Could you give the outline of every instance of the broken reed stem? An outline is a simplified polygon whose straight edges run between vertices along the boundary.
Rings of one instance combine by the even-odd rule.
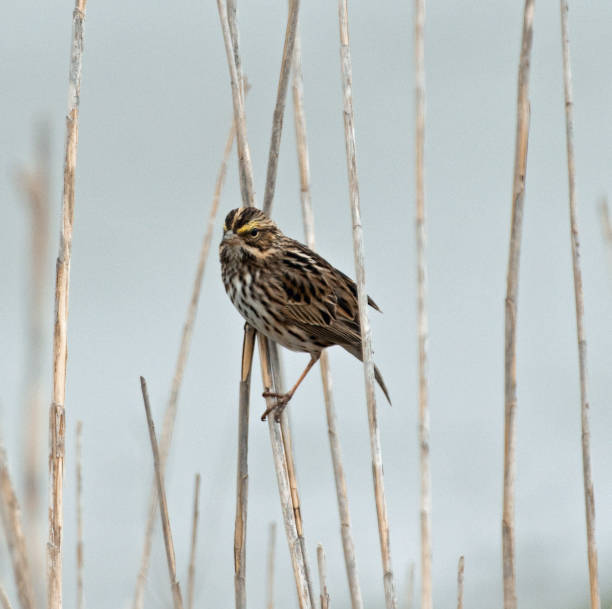
[[[587,395],[587,386],[586,339],[583,320],[584,316],[584,305],[581,270],[579,256],[578,224],[575,185],[574,135],[573,120],[573,99],[568,26],[568,0],[560,0],[562,49],[563,63],[567,153],[569,193],[570,230],[574,284],[579,370],[581,413],[581,431],[587,543],[591,609],[599,609],[601,604],[599,591],[597,550],[595,534],[595,508],[594,491],[591,470],[589,407]]]
[[[78,420],[76,428],[76,500],[77,540],[76,559],[77,567],[77,609],[84,609],[83,568],[83,528],[82,503],[82,421]]]
[[[418,364],[418,433],[420,464],[420,522],[421,544],[421,609],[433,609],[432,591],[431,507],[431,478],[429,461],[430,449],[430,437],[428,395],[427,348],[428,325],[427,304],[426,226],[424,176],[425,106],[425,79],[424,44],[425,0],[415,0],[415,111],[416,134],[415,140],[416,176],[416,217],[415,221],[417,258],[417,330]]]
[[[269,152],[265,190],[263,204],[263,210],[266,214],[270,213],[275,190],[280,143],[282,132],[284,113],[292,62],[293,61],[300,0],[289,0],[289,6],[284,45],[275,106],[273,116],[272,131]]]
[[[223,0],[217,0],[217,4],[226,53],[230,77],[234,115],[234,123],[236,128],[238,161],[243,206],[254,206],[255,202],[253,172],[246,130],[244,83],[241,72],[241,65],[239,49],[239,35],[236,20],[236,1],[232,0],[227,0],[227,10]]]
[[[21,515],[18,502],[10,476],[4,446],[0,443],[0,516],[9,553],[12,562],[14,579],[20,605],[22,609],[33,609],[35,605],[34,595],[28,561],[26,544],[23,529]]]
[[[463,601],[464,579],[464,556],[460,556],[458,563],[457,586],[457,609],[463,609]]]
[[[352,609],[364,609],[358,577],[345,477],[337,426],[337,419],[332,390],[332,382],[327,351],[322,351],[320,365],[331,454],[339,513],[341,536]],[[298,32],[295,43],[293,73],[293,102],[300,184],[300,195],[306,244],[315,251],[314,216],[312,206],[310,188],[310,173],[306,126],[303,99],[303,84],[301,60],[301,47]]]
[[[327,574],[325,554],[322,544],[317,544],[317,557],[320,588],[320,605],[321,609],[329,609],[329,605],[330,599],[327,587]]]
[[[49,413],[49,535],[47,547],[48,575],[47,604],[49,609],[62,609],[62,549],[65,422],[65,402],[67,351],[67,331],[70,267],[75,195],[75,178],[78,138],[78,123],[83,44],[83,24],[85,17],[86,0],[76,0],[73,15],[71,55],[69,75],[68,113],[66,119],[66,138],[60,243],[56,266],[55,311],[53,350],[53,398]]]
[[[377,419],[371,334],[368,318],[363,239],[363,230],[361,220],[355,146],[354,118],[352,99],[352,71],[349,40],[347,0],[339,0],[338,4],[340,39],[340,52],[342,76],[344,125],[349,187],[349,195],[353,229],[353,242],[358,292],[358,300],[362,343],[372,465],[382,562],[384,581],[385,598],[387,609],[395,609],[397,605],[390,552],[389,528],[384,490],[383,471],[379,429]]]
[[[146,380],[141,376],[140,381],[153,456],[154,466],[164,541],[165,546],[172,593],[173,599],[174,609],[183,609],[183,604],[179,584],[176,575],[176,566],[175,555],[170,524],[162,471],[160,455],[151,412]]]
[[[160,453],[162,470],[164,470],[172,439],[178,404],[178,398],[190,349],[200,296],[202,283],[218,210],[221,194],[225,181],[227,170],[227,165],[235,136],[235,127],[232,121],[225,145],[222,161],[217,174],[211,208],[209,214],[207,227],[202,242],[190,300],[185,318],[177,360],[169,398],[163,420]],[[136,583],[132,605],[133,609],[142,609],[144,602],[144,592],[150,559],[157,506],[157,494],[155,481],[153,478],[149,502],[141,562]]]
[[[295,578],[300,609],[311,609],[315,607],[310,583],[307,574],[306,558],[298,534],[292,497],[284,445],[280,426],[275,423],[274,416],[268,416],[268,424],[272,450],[286,535]],[[268,339],[259,335],[258,339],[264,391],[278,392],[279,390],[272,375],[272,367],[270,359],[270,349],[268,345]],[[272,405],[274,398],[266,398],[267,407]]]
[[[272,522],[269,526],[268,546],[267,569],[267,596],[266,609],[274,609],[274,571],[275,557],[276,535],[276,523]]]
[[[3,609],[12,609],[12,607],[9,600],[5,590],[4,589],[2,585],[0,585],[0,603]]]
[[[504,609],[517,609],[516,595],[514,505],[515,490],[516,396],[516,350],[518,282],[527,155],[529,126],[529,106],[528,91],[533,28],[534,0],[525,0],[520,58],[518,74],[517,109],[517,119],[512,197],[512,212],[505,305],[504,424],[503,512],[502,517],[502,542]]]
[[[193,605],[195,574],[196,545],[197,539],[197,531],[199,516],[199,500],[201,476],[198,472],[195,476],[194,491],[194,498],[192,522],[192,529],[190,553],[188,572],[187,597],[187,609],[192,609]]]
[[[236,609],[246,609],[246,540],[248,496],[248,434],[250,387],[252,364],[256,333],[254,329],[245,323],[242,353],[241,375],[239,389],[238,430],[238,451],[236,485],[236,505],[234,535],[234,575],[235,603]]]

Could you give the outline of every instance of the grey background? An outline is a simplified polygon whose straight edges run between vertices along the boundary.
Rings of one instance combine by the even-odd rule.
[[[88,608],[125,607],[130,603],[141,550],[152,464],[137,375],[147,376],[158,422],[165,407],[197,256],[231,112],[229,81],[215,2],[131,3],[91,1],[87,10],[69,324],[65,557],[65,606],[75,606],[74,432],[77,419],[84,420],[85,585]],[[503,435],[503,315],[514,143],[516,79],[522,17],[522,2],[429,2],[426,29],[427,99],[426,182],[428,233],[433,554],[435,602],[438,607],[453,605],[458,555],[466,554],[466,607],[501,606],[501,486]],[[537,2],[531,83],[531,127],[519,303],[518,374],[517,550],[519,603],[524,608],[587,606],[588,590],[580,444],[579,394],[567,204],[567,186],[558,5]],[[412,4],[385,1],[352,3],[351,22],[357,145],[369,290],[385,312],[371,317],[377,359],[394,399],[393,409],[379,403],[394,568],[400,596],[405,595],[407,566],[419,556],[416,416],[413,69]],[[72,3],[10,2],[0,7],[0,195],[1,205],[0,392],[2,434],[15,475],[20,471],[28,221],[12,179],[15,168],[32,158],[32,133],[38,120],[49,118],[53,133],[53,231],[48,270],[53,273],[57,239]],[[181,395],[167,486],[181,581],[185,581],[194,472],[203,476],[196,601],[201,606],[233,606],[232,558],[236,438],[236,403],[242,323],[223,292],[215,250],[207,268],[192,350]],[[612,158],[611,3],[573,3],[570,18],[575,96],[576,156],[592,416],[592,455],[602,591],[610,590],[612,562],[612,458],[609,450],[612,329],[612,270],[608,265],[595,201],[609,188]],[[342,125],[336,4],[305,1],[300,21],[318,251],[339,267],[354,274]],[[316,369],[290,404],[306,535],[312,565],[317,541],[326,545],[333,607],[349,606],[319,377]],[[361,367],[344,352],[330,351],[361,582],[367,606],[384,606]],[[282,2],[241,2],[240,21],[244,67],[253,85],[248,101],[248,126],[258,194],[261,198],[286,9]],[[256,415],[264,408],[258,374],[254,374],[251,424],[247,588],[251,606],[263,606],[266,535],[269,521],[281,522],[267,431]],[[286,116],[274,216],[285,233],[302,238],[292,117]],[[157,533],[147,591],[147,607],[170,605],[163,542]],[[277,606],[296,606],[292,575],[282,525],[278,535]],[[240,204],[236,164],[233,155],[220,215]],[[304,355],[285,354],[286,377],[293,380],[307,361]],[[49,280],[47,345],[50,397],[52,284]],[[4,550],[0,555],[0,581],[12,579]]]

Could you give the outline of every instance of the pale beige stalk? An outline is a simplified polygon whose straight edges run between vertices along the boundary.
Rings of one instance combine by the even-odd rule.
[[[317,544],[317,557],[320,588],[320,605],[321,609],[329,609],[330,601],[327,585],[327,571],[325,553],[322,544]]]
[[[0,585],[0,603],[2,607],[2,609],[12,609],[12,607],[9,600],[5,590],[4,589],[2,585]]]
[[[235,129],[233,121],[226,140],[222,161],[216,179],[212,203],[209,214],[207,226],[202,242],[195,276],[190,299],[183,327],[180,345],[167,407],[164,414],[160,451],[162,470],[164,470],[171,443],[178,405],[178,398],[190,349],[195,321],[199,303],[202,283],[215,225],[221,194],[225,181],[227,170],[227,165],[235,136]],[[132,605],[133,609],[142,609],[144,602],[144,593],[150,559],[157,506],[157,493],[154,479],[150,493],[142,556],[134,593]]]
[[[595,532],[595,502],[591,468],[589,406],[587,394],[587,386],[586,337],[584,327],[584,303],[579,251],[578,225],[575,180],[574,130],[573,123],[573,91],[569,45],[568,8],[567,0],[560,0],[562,49],[564,80],[564,87],[569,196],[570,231],[576,316],[581,410],[581,434],[587,542],[590,597],[591,609],[599,609],[601,605],[598,576],[598,557]]]
[[[608,202],[606,197],[602,197],[600,204],[600,213],[602,230],[605,243],[608,253],[608,258],[611,272],[612,270],[612,222],[609,209]]]
[[[246,542],[248,495],[248,428],[251,373],[256,334],[253,328],[245,324],[242,354],[241,376],[239,390],[238,429],[238,453],[236,483],[236,503],[234,537],[234,575],[235,603],[236,609],[246,609]]]
[[[276,523],[272,522],[269,526],[268,544],[267,567],[267,576],[266,580],[267,582],[266,589],[267,594],[266,607],[268,609],[274,609],[274,582],[276,535]]]
[[[332,390],[332,381],[327,354],[324,350],[319,361],[320,365],[330,446],[338,506],[341,536],[352,609],[363,609],[363,604],[358,576],[345,477],[337,425],[337,419]],[[303,100],[303,83],[301,61],[301,47],[298,33],[295,44],[293,72],[293,101],[298,163],[300,179],[300,197],[306,243],[315,251],[314,216],[312,206],[310,188],[310,172],[306,125]]]
[[[159,503],[161,520],[168,567],[171,588],[173,600],[174,609],[183,609],[183,603],[178,580],[176,574],[176,563],[165,490],[159,449],[152,417],[147,387],[145,379],[141,376],[140,381],[153,456]]]
[[[292,62],[294,55],[294,50],[299,10],[299,0],[289,0],[289,6],[282,59],[275,106],[273,115],[272,130],[269,152],[266,182],[263,205],[263,210],[266,214],[270,214],[275,188],[278,164],[278,160],[284,113]]]
[[[457,609],[463,609],[464,578],[464,556],[460,556],[458,563],[457,584]]]
[[[504,387],[504,457],[503,480],[502,544],[504,609],[516,609],[515,518],[514,500],[515,493],[516,397],[516,349],[518,282],[527,156],[529,125],[529,104],[528,91],[533,29],[534,0],[525,0],[520,58],[518,74],[517,115],[514,168],[512,195],[512,213],[505,306]]]
[[[49,414],[49,535],[47,547],[47,570],[48,578],[47,601],[48,609],[62,609],[62,555],[65,416],[66,369],[67,361],[67,331],[71,253],[75,195],[75,178],[78,138],[78,123],[83,44],[83,24],[85,17],[86,0],[76,0],[73,18],[71,55],[69,75],[68,110],[66,118],[66,136],[62,209],[62,218],[59,251],[56,266],[55,311],[53,350],[53,398]]]
[[[197,532],[199,516],[199,500],[201,476],[198,472],[195,476],[194,489],[194,497],[192,521],[192,530],[188,573],[187,596],[187,609],[193,609],[194,588],[195,578],[195,567],[197,540]]]
[[[363,238],[356,160],[354,118],[352,99],[352,70],[349,41],[347,0],[339,0],[338,6],[340,37],[340,52],[342,76],[344,126],[349,188],[349,198],[352,217],[354,254],[358,292],[358,301],[363,351],[363,356],[373,476],[382,563],[385,598],[387,609],[396,609],[397,605],[390,550],[389,527],[384,489],[383,470],[379,427],[378,427],[374,380],[374,370],[371,333],[368,319]]]
[[[84,609],[83,562],[84,564],[83,547],[83,536],[82,475],[82,421],[78,420],[76,428],[76,511],[77,533],[76,563],[77,569],[77,609]]]
[[[414,605],[414,601],[415,573],[415,565],[413,561],[410,565],[408,572],[407,585],[406,609],[413,609]]]
[[[421,609],[433,609],[432,587],[431,506],[431,478],[429,461],[430,451],[430,434],[428,394],[427,347],[428,330],[427,297],[426,226],[424,175],[425,111],[425,73],[424,50],[425,0],[415,0],[415,113],[416,133],[415,142],[416,176],[416,212],[415,217],[417,264],[417,341],[418,363],[418,436],[420,463],[420,522],[421,544]]]
[[[282,512],[294,574],[300,609],[311,609],[315,606],[309,581],[307,563],[300,540],[297,528],[287,465],[287,459],[280,425],[275,422],[274,416],[268,416],[268,422],[272,451],[278,486]],[[258,339],[264,391],[280,392],[281,388],[277,386],[273,379],[272,365],[270,359],[270,350],[267,346],[268,339],[259,335]],[[271,406],[276,398],[266,398],[267,406]]]
[[[9,553],[12,563],[14,580],[21,609],[31,609],[35,608],[35,603],[25,538],[23,530],[22,519],[18,502],[10,476],[4,446],[0,443],[0,516]]]

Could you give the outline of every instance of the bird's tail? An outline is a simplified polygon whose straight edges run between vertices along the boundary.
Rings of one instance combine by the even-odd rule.
[[[389,404],[389,405],[393,405],[392,404],[388,390],[383,379],[380,371],[376,365],[374,365],[374,370],[375,378],[377,382],[382,390]],[[344,348],[361,361],[363,361],[361,352],[356,346],[352,345],[343,345]]]

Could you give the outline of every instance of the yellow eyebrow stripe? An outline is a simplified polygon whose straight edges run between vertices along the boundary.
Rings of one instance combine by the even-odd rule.
[[[247,232],[254,228],[258,228],[258,223],[256,222],[249,222],[241,227],[237,230],[237,234],[242,234]]]

